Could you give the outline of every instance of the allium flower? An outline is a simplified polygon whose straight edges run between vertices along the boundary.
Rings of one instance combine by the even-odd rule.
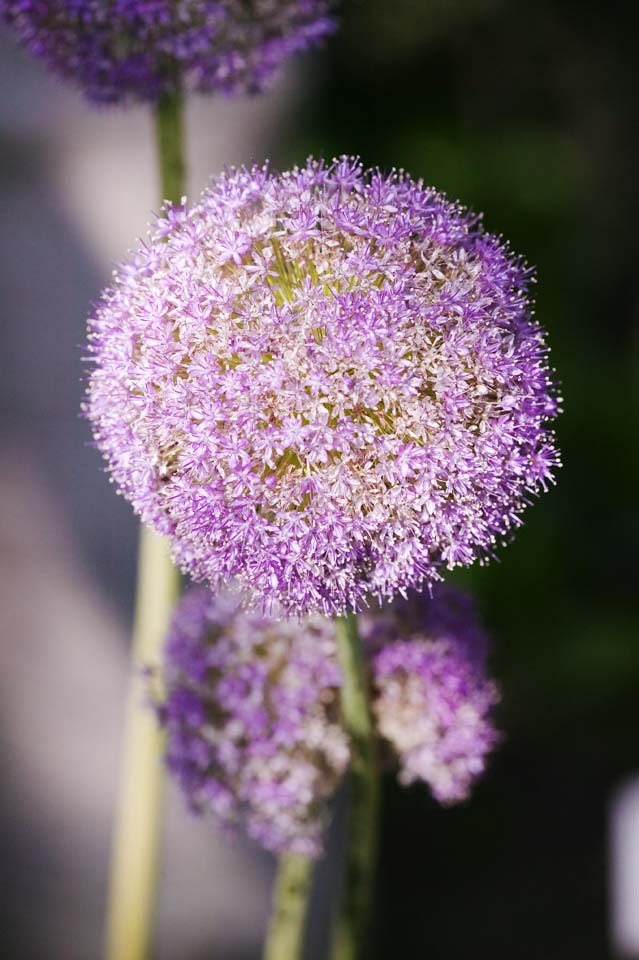
[[[260,90],[280,63],[291,54],[308,49],[333,30],[333,22],[329,14],[329,0],[186,0],[0,0],[0,18],[15,28],[28,51],[44,60],[55,73],[77,83],[93,102],[116,103],[130,98],[154,101],[175,88],[178,79],[189,88],[205,92],[244,93]]]
[[[269,850],[297,852],[313,856],[320,852],[326,799],[333,795],[349,761],[348,740],[338,721],[338,690],[340,682],[332,624],[320,618],[306,620],[303,626],[269,620],[240,610],[238,599],[227,594],[215,597],[201,587],[186,595],[176,609],[166,648],[164,678],[166,693],[158,712],[167,732],[167,763],[195,810],[211,810],[223,824],[233,825],[242,817],[251,836]]]
[[[532,495],[549,482],[557,457],[549,424],[558,409],[541,328],[531,318],[527,290],[532,274],[499,239],[483,232],[477,218],[402,173],[365,172],[356,160],[343,158],[329,166],[313,161],[280,176],[265,168],[232,169],[215,180],[194,208],[169,207],[148,240],[119,272],[90,323],[90,348],[94,358],[87,408],[99,446],[120,489],[146,521],[171,538],[175,560],[195,578],[216,585],[233,577],[268,609],[271,603],[291,612],[357,610],[368,593],[385,599],[440,576],[440,570],[486,558],[510,535]]]
[[[499,739],[489,714],[499,699],[496,685],[485,678],[484,665],[485,638],[474,616],[471,603],[451,591],[442,592],[436,601],[420,595],[408,602],[400,600],[378,618],[365,618],[362,625],[363,634],[378,650],[373,661],[373,675],[376,692],[373,707],[379,733],[390,743],[400,762],[400,782],[408,784],[419,780],[428,784],[435,798],[442,804],[456,803],[468,797],[474,780],[484,771],[486,757]]]
[[[228,827],[243,821],[252,837],[273,852],[293,851],[315,856],[320,852],[327,805],[340,784],[350,758],[348,737],[341,725],[338,696],[341,680],[333,622],[316,616],[297,624],[265,618],[242,609],[238,597],[225,592],[215,597],[201,586],[187,593],[176,609],[167,643],[158,712],[167,733],[167,762],[194,811],[211,811]],[[442,589],[432,601],[428,596],[396,601],[390,608],[361,617],[361,631],[371,663],[375,714],[379,734],[390,742],[399,760],[401,782],[424,780],[443,804],[465,799],[497,737],[487,713],[497,700],[496,686],[484,678],[485,639],[471,602],[454,590]]]

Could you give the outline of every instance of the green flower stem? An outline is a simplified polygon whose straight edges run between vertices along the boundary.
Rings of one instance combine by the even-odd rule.
[[[161,644],[166,633],[169,617],[179,589],[179,574],[169,559],[165,540],[143,527],[141,532],[131,671],[125,718],[124,743],[118,809],[114,833],[107,927],[107,960],[147,960],[150,949],[161,805],[162,764],[161,759],[162,737],[152,710],[144,709],[144,679],[141,672],[144,666],[154,666],[158,663]]]
[[[171,562],[165,540],[144,527],[140,535],[137,588],[132,647],[132,659],[125,719],[121,780],[113,841],[106,938],[106,960],[149,960],[151,944],[161,813],[162,753],[162,736],[151,710],[144,708],[145,689],[141,672],[143,667],[158,665],[172,610],[179,592],[179,573]],[[162,99],[155,112],[162,198],[179,202],[184,189],[184,174],[181,96],[174,95]]]
[[[157,105],[155,114],[157,151],[159,160],[161,196],[163,200],[168,200],[174,203],[180,203],[185,190],[184,135],[183,95],[178,91],[164,96]]]
[[[368,674],[355,615],[351,614],[336,619],[335,624],[339,659],[342,671],[341,705],[344,723],[351,740],[350,803],[350,842],[347,856],[345,886],[335,928],[332,949],[332,960],[361,960],[366,954],[373,895],[377,850],[377,836],[380,792],[376,750],[370,704]]]
[[[262,960],[301,960],[303,953],[305,925],[308,911],[313,870],[313,862],[310,858],[297,854],[283,854],[279,860],[273,895],[272,911]]]

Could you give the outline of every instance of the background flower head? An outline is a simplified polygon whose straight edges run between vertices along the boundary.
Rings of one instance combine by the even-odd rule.
[[[340,683],[332,624],[321,617],[306,621],[303,626],[269,620],[240,609],[238,597],[225,594],[214,597],[201,587],[187,594],[177,607],[166,646],[163,680],[166,690],[158,712],[167,733],[167,763],[195,811],[211,810],[220,822],[230,827],[243,820],[250,835],[267,849],[277,852],[285,850],[314,856],[320,852],[327,800],[335,791],[349,760],[348,740],[338,721],[338,690]]]
[[[155,101],[180,85],[204,92],[243,94],[261,90],[279,64],[291,54],[310,48],[334,29],[327,0],[213,0],[41,0],[0,0],[0,18],[15,28],[28,51],[44,60],[55,73],[76,83],[93,102],[116,103],[130,98]]]
[[[511,535],[532,495],[548,483],[558,458],[549,424],[558,409],[542,332],[531,316],[527,290],[532,275],[500,240],[484,232],[478,219],[405,174],[364,171],[358,161],[346,157],[329,165],[311,160],[302,168],[277,176],[264,167],[233,169],[215,179],[195,207],[169,207],[146,243],[119,270],[90,323],[91,374],[87,412],[117,485],[145,520],[170,537],[177,562],[194,577],[215,585],[234,578],[268,610],[270,603],[294,613],[358,609],[367,593],[383,598],[438,578],[441,570],[488,557]]]
[[[373,708],[379,734],[389,743],[400,767],[400,782],[407,784],[419,781],[427,784],[438,802],[448,805],[467,799],[477,777],[484,771],[486,758],[499,739],[491,714],[499,696],[496,684],[486,677],[484,664],[487,642],[470,598],[454,590],[444,589],[433,599],[424,594],[398,600],[379,615],[362,617],[362,634],[375,652],[372,668],[375,692]]]
[[[167,763],[194,811],[210,811],[227,827],[243,822],[252,838],[274,852],[293,851],[315,856],[320,852],[329,803],[339,786],[351,758],[348,737],[342,726],[339,705],[341,679],[333,621],[316,616],[298,623],[267,618],[242,609],[239,596],[224,593],[214,596],[200,586],[187,593],[177,606],[167,642],[157,704],[159,718],[167,733]],[[456,590],[444,589],[435,599],[425,596],[397,601],[385,610],[371,612],[361,618],[361,630],[370,666],[376,730],[388,743],[391,762],[399,765],[401,782],[425,781],[438,801],[447,804],[466,799],[497,738],[489,712],[498,699],[495,684],[485,679],[485,639],[471,601]]]

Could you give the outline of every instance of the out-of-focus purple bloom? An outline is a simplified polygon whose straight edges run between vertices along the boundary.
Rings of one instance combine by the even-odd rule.
[[[195,811],[211,810],[223,824],[232,825],[243,819],[254,839],[273,852],[294,851],[316,856],[320,851],[327,807],[341,780],[350,758],[348,738],[340,723],[338,695],[341,680],[332,621],[317,617],[298,623],[268,619],[241,609],[238,597],[225,593],[215,597],[199,586],[185,596],[176,609],[167,643],[158,712],[167,733],[167,763]],[[397,601],[387,609],[360,617],[362,635],[371,664],[375,715],[379,734],[390,742],[399,761],[401,782],[427,781],[439,802],[450,803],[465,799],[497,737],[487,713],[497,700],[496,687],[484,678],[485,639],[471,602],[456,591],[443,588],[433,600],[426,596]]]
[[[15,28],[28,51],[44,60],[56,74],[75,82],[91,100],[102,103],[118,103],[131,98],[154,101],[181,85],[200,91],[239,94],[260,91],[280,63],[291,54],[308,49],[332,31],[334,24],[329,12],[329,0],[141,0],[0,0],[0,18]]]
[[[264,167],[233,169],[218,177],[193,208],[168,207],[147,242],[119,270],[90,323],[91,376],[86,410],[114,479],[144,521],[170,537],[175,560],[196,579],[216,585],[235,578],[267,611],[272,604],[288,613],[358,609],[368,593],[384,599],[440,577],[440,570],[490,558],[518,525],[531,496],[545,486],[558,459],[549,423],[558,411],[542,330],[531,317],[528,293],[531,271],[466,211],[404,174],[364,171],[357,160],[344,157],[330,165],[310,160],[305,167],[277,176]]]
[[[303,625],[274,621],[240,610],[238,598],[225,593],[216,597],[199,587],[185,596],[177,607],[166,648],[163,681],[166,691],[158,709],[167,733],[167,763],[172,774],[176,777],[194,810],[211,810],[224,825],[233,825],[242,817],[250,835],[266,848],[275,852],[291,851],[313,856],[319,854],[327,800],[335,791],[349,760],[348,742],[338,718],[338,690],[340,682],[332,623],[321,618],[309,619]]]
[[[379,616],[362,617],[362,633],[377,652],[373,659],[374,711],[379,734],[389,742],[399,761],[401,782],[407,784],[417,781],[426,782],[439,803],[448,805],[468,799],[474,780],[484,771],[486,756],[500,739],[489,714],[499,699],[496,685],[485,677],[484,658],[486,643],[469,599],[452,590],[442,590],[434,601],[423,595],[397,601]]]

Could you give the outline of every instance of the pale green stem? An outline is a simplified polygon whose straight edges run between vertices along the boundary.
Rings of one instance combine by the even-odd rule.
[[[379,780],[376,750],[370,704],[368,672],[355,615],[351,614],[335,620],[338,653],[342,674],[341,703],[343,721],[351,742],[350,794],[350,840],[347,853],[344,889],[335,927],[332,948],[332,960],[360,960],[366,955],[371,915],[377,854],[377,838],[379,807]]]
[[[151,948],[161,810],[162,758],[162,737],[152,711],[144,706],[145,692],[142,668],[159,666],[162,645],[165,638],[171,613],[179,592],[179,574],[170,560],[166,540],[143,527],[140,537],[131,669],[125,719],[121,779],[113,841],[106,935],[106,960],[148,960]],[[162,199],[180,201],[184,187],[183,146],[181,98],[179,94],[165,97],[156,108],[156,127]]]
[[[272,909],[262,960],[301,960],[303,953],[305,926],[308,910],[313,870],[313,862],[310,858],[297,854],[284,854],[279,859],[273,894]]]
[[[144,527],[141,532],[131,671],[126,709],[121,778],[113,845],[107,925],[107,960],[147,960],[150,952],[161,805],[162,737],[153,711],[144,708],[145,690],[142,668],[158,666],[161,645],[166,633],[169,617],[179,590],[179,575],[169,558],[165,540]]]

